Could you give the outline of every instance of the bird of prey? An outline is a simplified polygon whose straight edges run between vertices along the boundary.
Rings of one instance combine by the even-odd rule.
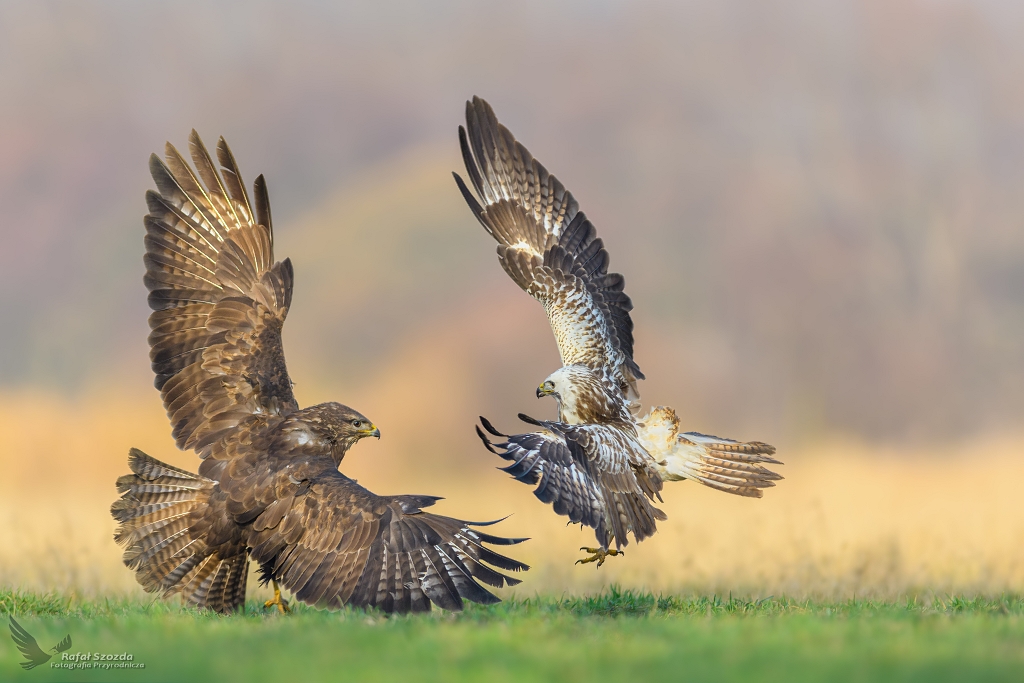
[[[40,648],[35,638],[24,629],[14,618],[9,617],[9,627],[15,644],[27,661],[19,663],[23,669],[30,670],[48,661],[52,656]],[[71,648],[72,642],[70,633],[49,651],[55,654],[64,652]]]
[[[501,442],[494,442],[477,426],[477,432],[487,448],[513,464],[502,469],[527,484],[536,484],[535,495],[559,514],[594,529],[598,544],[581,563],[596,562],[599,567],[608,555],[619,555],[631,532],[638,542],[656,533],[656,522],[667,518],[652,502],[661,499],[662,482],[689,479],[735,495],[756,497],[782,477],[763,466],[781,463],[772,457],[776,449],[762,442],[739,442],[693,432],[682,433],[674,410],[659,406],[640,419],[637,381],[645,378],[633,357],[632,301],[624,292],[624,277],[608,271],[609,258],[602,242],[571,193],[500,124],[488,103],[476,97],[466,105],[466,127],[458,128],[462,154],[473,193],[457,172],[454,179],[474,215],[496,241],[499,263],[516,284],[544,305],[564,365],[540,383],[536,396],[553,396],[557,402],[558,420],[542,421],[520,414],[520,419],[540,429],[529,433],[506,436],[481,417],[483,428]]]
[[[439,498],[421,495],[378,496],[339,472],[340,463],[355,442],[381,432],[366,416],[337,402],[300,409],[293,394],[282,346],[282,328],[292,300],[293,270],[289,260],[275,261],[270,205],[263,175],[256,179],[251,200],[223,137],[216,148],[220,171],[194,130],[188,144],[194,167],[168,142],[165,162],[153,154],[149,166],[158,191],[147,191],[145,283],[149,291],[151,365],[179,448],[195,451],[202,460],[197,474],[173,467],[132,448],[129,458],[130,473],[116,481],[121,496],[110,511],[120,524],[114,539],[127,548],[122,559],[147,591],[177,594],[194,606],[227,613],[244,605],[249,559],[258,563],[263,583],[273,582],[276,596],[266,604],[286,611],[279,583],[304,603],[327,607],[375,607],[388,612],[429,611],[432,603],[449,610],[461,610],[464,599],[480,603],[499,602],[480,582],[496,587],[520,583],[487,565],[515,572],[529,567],[486,548],[484,544],[511,545],[523,541],[486,534],[474,523],[423,512]]]

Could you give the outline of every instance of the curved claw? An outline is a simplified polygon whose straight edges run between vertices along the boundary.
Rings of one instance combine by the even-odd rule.
[[[282,598],[280,588],[275,580],[273,583],[275,593],[272,599],[265,601],[264,608],[268,608],[276,605],[279,611],[283,614],[292,612],[287,600]]]
[[[624,555],[624,551],[616,549],[582,547],[579,550],[591,553],[591,557],[581,559],[576,561],[575,565],[597,562],[597,568],[600,568],[609,556],[615,556]]]

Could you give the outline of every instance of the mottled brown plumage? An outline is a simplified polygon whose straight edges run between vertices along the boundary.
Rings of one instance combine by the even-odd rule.
[[[596,550],[602,562],[613,540],[617,548],[627,544],[630,532],[638,542],[656,533],[656,522],[667,517],[651,503],[659,499],[663,481],[690,479],[736,495],[758,497],[780,477],[760,463],[781,464],[771,456],[776,449],[760,442],[742,443],[695,433],[680,433],[675,411],[660,407],[639,420],[638,380],[645,378],[633,358],[632,302],[625,293],[623,276],[608,272],[609,255],[572,195],[497,120],[490,105],[477,97],[466,105],[466,128],[459,128],[461,150],[473,192],[457,173],[454,179],[473,213],[496,242],[500,264],[516,284],[544,305],[564,364],[541,384],[536,395],[556,398],[560,420],[551,423],[519,415],[525,422],[543,427],[543,431],[509,436],[501,433],[481,417],[486,432],[505,441],[492,442],[480,427],[476,430],[488,449],[513,463],[503,470],[536,487],[535,495],[571,520],[593,528],[601,548]]]
[[[147,192],[145,283],[150,292],[151,362],[178,447],[195,450],[203,460],[197,475],[166,465],[133,448],[129,460],[132,473],[117,480],[122,496],[110,510],[120,526],[114,539],[126,547],[124,560],[147,590],[181,594],[190,604],[226,613],[244,604],[249,558],[258,563],[264,580],[280,582],[306,603],[330,607],[349,605],[401,612],[429,610],[431,603],[450,610],[461,609],[463,599],[487,604],[499,600],[477,582],[497,587],[519,583],[486,565],[517,571],[528,567],[485,548],[483,544],[508,545],[522,541],[483,534],[470,523],[421,511],[439,499],[429,496],[377,496],[337,471],[349,448],[364,437],[381,434],[369,420],[347,406],[332,402],[299,410],[285,363],[281,333],[292,299],[293,273],[290,261],[275,262],[269,201],[263,176],[257,179],[251,204],[233,156],[222,138],[218,145],[219,171],[194,130],[189,143],[194,170],[169,143],[165,162],[153,155],[149,164],[159,192]]]

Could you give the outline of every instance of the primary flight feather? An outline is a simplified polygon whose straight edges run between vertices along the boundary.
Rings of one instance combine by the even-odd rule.
[[[286,367],[281,334],[292,300],[293,270],[289,260],[275,261],[271,214],[264,176],[258,176],[250,199],[233,156],[222,137],[217,147],[219,170],[195,130],[188,141],[194,169],[169,142],[164,161],[153,155],[149,166],[158,190],[147,192],[145,283],[149,290],[151,362],[177,445],[202,457],[198,475],[170,466],[133,448],[128,461],[132,472],[116,482],[122,496],[111,508],[120,525],[114,538],[125,547],[124,561],[147,591],[181,594],[189,604],[227,613],[244,605],[249,559],[257,562],[264,581],[275,583],[275,603],[284,612],[278,581],[308,604],[332,607],[348,605],[400,612],[429,610],[432,603],[449,610],[460,610],[464,599],[482,603],[499,601],[479,583],[497,587],[519,583],[489,566],[515,571],[527,566],[489,550],[484,544],[509,545],[522,541],[485,534],[473,523],[423,512],[439,498],[413,495],[378,496],[338,472],[348,449],[365,436],[380,436],[380,430],[359,412],[335,402],[299,409]]]
[[[505,435],[484,419],[477,431],[487,448],[512,463],[504,469],[519,480],[536,485],[535,495],[572,521],[593,528],[599,545],[584,562],[602,562],[626,545],[630,533],[638,542],[656,533],[656,522],[667,518],[653,503],[661,498],[662,482],[689,479],[740,496],[756,497],[782,477],[763,465],[781,463],[772,457],[776,449],[761,442],[742,443],[692,432],[680,433],[678,418],[672,408],[658,407],[638,420],[639,400],[638,381],[645,378],[633,356],[632,304],[620,274],[608,272],[608,252],[571,193],[499,122],[489,104],[477,97],[466,104],[466,128],[459,126],[460,147],[471,187],[456,173],[458,187],[474,215],[497,242],[498,261],[513,281],[544,306],[564,365],[541,383],[536,396],[554,396],[558,406],[558,421],[542,421],[520,414],[521,419],[542,429],[527,434]]]

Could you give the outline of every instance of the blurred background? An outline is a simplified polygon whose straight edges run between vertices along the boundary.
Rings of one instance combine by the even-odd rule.
[[[516,514],[499,528],[535,538],[519,554],[536,567],[519,591],[582,591],[613,581],[650,588],[795,593],[1024,590],[1024,526],[1015,485],[1024,475],[1024,7],[1013,0],[683,0],[674,2],[96,3],[11,2],[0,5],[0,424],[0,581],[37,588],[138,592],[110,537],[109,506],[130,445],[184,467],[195,468],[195,455],[175,451],[148,365],[142,255],[148,156],[169,140],[183,149],[194,126],[211,146],[225,135],[248,182],[265,173],[274,210],[277,257],[292,257],[297,285],[284,341],[300,404],[339,399],[380,424],[384,439],[354,449],[342,469],[378,493],[421,492],[447,496],[438,511],[472,519]],[[632,298],[644,403],[674,405],[689,429],[776,444],[787,479],[760,501],[736,499],[689,484],[668,485],[662,533],[599,571],[571,564],[593,534],[572,529],[501,472],[472,432],[478,414],[511,431],[517,411],[552,417],[553,402],[538,403],[532,390],[559,362],[543,310],[501,272],[490,239],[467,211],[449,172],[462,171],[456,131],[471,96],[487,98],[501,120],[574,194],[602,236]]]

